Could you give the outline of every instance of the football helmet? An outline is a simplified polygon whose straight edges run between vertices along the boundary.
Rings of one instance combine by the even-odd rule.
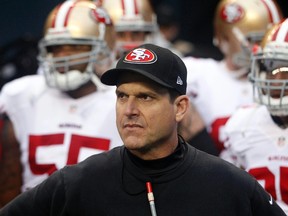
[[[115,40],[115,33],[112,21],[106,11],[91,1],[72,1],[70,0],[58,5],[51,11],[46,20],[43,39],[39,43],[39,48],[40,52],[38,58],[43,70],[48,86],[57,88],[64,91],[69,91],[77,89],[86,83],[91,80],[98,86],[102,84],[97,76],[101,76],[102,71],[97,71],[97,68],[105,68],[104,65],[110,65],[113,60],[113,52]],[[91,46],[90,50],[85,52],[58,57],[59,56],[53,56],[53,52],[50,51],[52,47],[60,46],[63,45],[86,45]],[[80,65],[87,64],[86,69],[82,71],[75,69],[75,65]],[[63,68],[65,69],[63,74]]]
[[[262,39],[267,29],[269,29],[272,25],[277,23],[282,19],[282,15],[277,4],[271,0],[221,0],[217,6],[214,19],[214,30],[215,36],[214,40],[215,44],[223,53],[225,57],[230,57],[232,62],[237,69],[245,67],[248,68],[250,64],[251,49],[255,43],[259,43]]]
[[[116,40],[116,50],[122,54],[140,45],[145,42],[151,42],[152,38],[151,34],[157,30],[157,26],[156,15],[153,10],[149,0],[96,0],[97,3],[101,2],[103,6],[108,12],[111,17],[117,34],[121,34],[121,32],[141,32],[145,33],[144,40],[142,39],[130,41],[126,41]]]
[[[254,94],[254,98],[255,102],[266,105],[272,115],[279,116],[288,116],[288,18],[282,22],[276,25],[267,32],[263,39],[260,47],[256,53],[252,57],[252,62],[251,73],[248,75],[253,84]]]

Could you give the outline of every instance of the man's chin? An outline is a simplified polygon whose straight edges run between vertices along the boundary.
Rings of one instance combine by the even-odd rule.
[[[135,150],[139,149],[143,147],[143,142],[138,138],[140,137],[132,136],[131,135],[123,138],[123,142],[126,148],[130,150]]]
[[[133,154],[139,157],[143,157],[141,156],[148,154],[146,153],[150,152],[151,149],[145,146],[139,147],[134,146],[132,147],[127,147],[128,150]]]

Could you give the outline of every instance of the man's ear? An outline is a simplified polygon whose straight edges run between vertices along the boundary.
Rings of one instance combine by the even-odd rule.
[[[189,100],[188,96],[184,95],[181,95],[177,97],[174,103],[175,103],[176,113],[175,117],[177,122],[179,122],[183,119],[185,114],[188,110],[189,106]]]

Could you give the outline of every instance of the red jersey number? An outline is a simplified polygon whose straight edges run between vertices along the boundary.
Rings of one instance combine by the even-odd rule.
[[[41,146],[62,145],[64,144],[64,134],[52,134],[48,135],[29,135],[29,164],[32,172],[39,175],[44,174],[48,174],[50,175],[57,170],[56,164],[38,164],[36,160],[36,156],[37,148]],[[79,152],[82,147],[90,148],[105,151],[109,150],[110,142],[108,139],[106,139],[76,135],[72,135],[68,154],[68,158],[66,164],[76,164],[78,161]]]
[[[223,142],[220,141],[220,132],[221,128],[225,125],[228,120],[230,116],[229,117],[225,117],[216,119],[211,125],[211,130],[210,134],[213,140],[216,145],[216,146],[220,153],[224,148],[224,146]]]
[[[254,168],[249,170],[249,173],[254,176],[257,180],[264,180],[265,182],[265,190],[269,193],[270,193],[272,197],[276,200],[281,200],[276,194],[276,185],[277,183],[275,179],[275,175],[266,167],[263,167],[259,168]],[[280,180],[279,184],[280,192],[282,199],[283,202],[287,204],[288,204],[288,180],[287,182],[288,176],[288,167],[280,167]]]

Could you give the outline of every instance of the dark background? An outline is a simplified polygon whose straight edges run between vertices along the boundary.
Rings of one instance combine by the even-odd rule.
[[[63,0],[0,0],[0,7],[2,11],[0,14],[0,22],[2,26],[0,40],[0,48],[19,39],[39,39],[42,35],[42,27],[49,12],[59,3],[63,2]],[[180,24],[180,32],[179,37],[194,43],[211,44],[212,26],[212,17],[215,7],[219,0],[151,0],[152,4],[156,7],[160,4],[167,4],[173,6],[174,17]]]
[[[36,58],[38,51],[37,43],[42,36],[42,30],[47,14],[58,4],[65,0],[0,0],[0,9],[1,7],[0,20],[1,27],[0,34],[0,89],[5,82],[21,76],[36,73],[37,69],[37,62]],[[168,4],[172,9],[172,13],[167,17],[166,21],[173,20],[179,25],[179,34],[176,39],[185,40],[191,42],[195,47],[195,51],[190,54],[200,57],[210,57],[218,59],[221,58],[221,53],[212,45],[213,29],[212,23],[215,8],[219,0],[151,0],[154,8],[159,8],[159,4]],[[277,0],[283,12],[285,17],[287,17],[288,7],[288,0]]]

